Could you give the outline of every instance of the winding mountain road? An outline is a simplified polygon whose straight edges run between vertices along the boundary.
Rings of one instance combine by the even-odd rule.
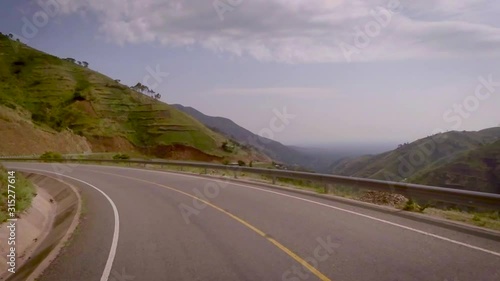
[[[5,162],[5,166],[12,169],[41,173],[57,177],[77,187],[81,192],[84,204],[84,217],[70,243],[44,273],[40,281],[95,280],[125,281],[160,280],[285,280],[289,281],[310,280],[359,281],[390,280],[411,280],[464,281],[469,280],[500,281],[500,236],[479,231],[467,231],[406,216],[361,205],[329,200],[290,191],[267,188],[262,186],[189,175],[129,168],[84,165],[44,164]]]

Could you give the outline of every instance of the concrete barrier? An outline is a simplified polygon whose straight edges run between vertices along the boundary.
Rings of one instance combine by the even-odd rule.
[[[17,222],[17,233],[16,237],[17,257],[17,264],[16,273],[13,274],[7,271],[6,257],[8,249],[4,243],[0,244],[0,280],[12,281],[25,280],[35,280],[47,268],[50,263],[58,254],[76,228],[78,224],[81,211],[81,198],[76,188],[66,183],[54,178],[44,175],[32,173],[24,173],[27,178],[33,182],[36,187],[37,195],[34,199],[31,207]],[[0,241],[6,241],[6,235],[8,235],[6,227],[2,226],[0,229]]]

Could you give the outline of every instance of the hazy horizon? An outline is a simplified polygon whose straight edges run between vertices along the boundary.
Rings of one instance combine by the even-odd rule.
[[[312,148],[322,149],[329,150],[333,148],[347,149],[355,147],[366,147],[365,151],[379,151],[384,152],[395,149],[398,145],[404,143],[410,143],[427,137],[431,135],[430,133],[429,135],[421,136],[414,139],[410,139],[401,141],[365,141],[361,140],[341,141],[336,140],[330,141],[325,141],[317,140],[319,141],[301,142],[285,142],[277,140],[283,144],[291,147]],[[185,107],[190,107],[210,117],[225,118],[230,120],[241,126],[238,122],[236,122],[230,118],[224,116],[216,115],[209,115],[189,105],[179,104]],[[500,125],[496,125],[498,126],[493,126],[469,131],[479,131],[495,127],[500,127]],[[248,130],[255,134],[259,134],[256,131]],[[453,131],[457,131],[455,130],[448,130],[443,132]]]
[[[162,101],[190,106],[208,115],[226,117],[251,131],[287,144],[369,143],[392,144],[412,141],[440,131],[457,130],[479,130],[500,124],[499,98],[500,86],[500,18],[500,3],[489,1],[453,1],[441,0],[430,2],[366,0],[298,1],[264,0],[224,2],[171,0],[167,1],[147,0],[138,2],[124,0],[121,6],[114,1],[54,0],[33,1],[4,1],[0,14],[1,33],[12,33],[30,46],[55,55],[89,62],[91,68],[129,85],[142,82],[162,94]]]

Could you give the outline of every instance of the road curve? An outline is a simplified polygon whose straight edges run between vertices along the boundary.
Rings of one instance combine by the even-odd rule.
[[[360,206],[318,198],[312,196],[251,185],[186,175],[137,169],[88,165],[19,163],[5,162],[7,168],[54,174],[79,188],[84,201],[84,218],[71,242],[44,273],[40,281],[75,280],[108,280],[112,281],[141,280],[285,280],[293,281],[306,280],[365,281],[384,280],[423,280],[454,281],[473,280],[500,281],[500,237],[493,235],[476,235],[458,230]]]

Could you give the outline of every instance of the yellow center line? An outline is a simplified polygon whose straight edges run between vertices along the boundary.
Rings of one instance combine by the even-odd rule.
[[[242,224],[267,240],[307,269],[321,280],[324,281],[331,281],[331,280],[306,261],[289,249],[274,239],[265,234],[264,232],[242,219],[235,215],[207,201],[180,190],[164,185],[149,181],[132,177],[125,176],[116,174],[99,171],[92,170],[92,172],[111,175],[134,180],[154,185],[174,191],[199,201],[227,215]]]

